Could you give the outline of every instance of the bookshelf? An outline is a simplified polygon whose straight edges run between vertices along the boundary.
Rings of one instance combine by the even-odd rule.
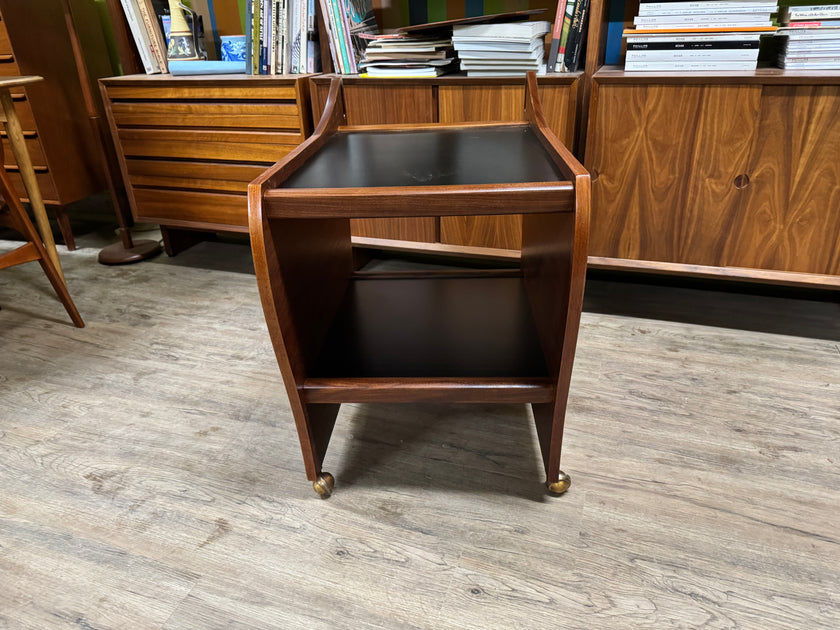
[[[593,173],[591,267],[833,288],[840,282],[840,215],[834,186],[840,100],[840,71],[794,71],[768,67],[749,72],[657,73],[625,73],[620,66],[605,64],[608,32],[618,13],[631,22],[639,1],[591,0],[584,71],[576,74],[550,74],[539,78],[541,97],[550,128]],[[445,76],[434,79],[366,79],[344,76],[346,107],[349,124],[458,123],[516,120],[524,93],[514,80]],[[448,247],[481,247],[512,252],[519,248],[522,226],[518,217],[442,217],[353,220],[353,234],[360,237]],[[323,109],[330,76],[315,76],[300,106],[317,121]],[[404,25],[409,17],[402,4],[374,2],[382,26]],[[549,8],[540,18],[552,21],[555,4],[542,2],[515,8]],[[446,3],[446,18],[459,17],[465,10],[463,3]],[[200,223],[206,229],[221,222],[197,220],[198,213],[184,224]],[[427,4],[427,16],[441,17],[441,8]],[[729,106],[739,112],[734,128]]]

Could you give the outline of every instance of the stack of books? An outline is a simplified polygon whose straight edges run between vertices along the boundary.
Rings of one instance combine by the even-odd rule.
[[[558,0],[554,26],[551,35],[551,42],[546,70],[550,72],[575,72],[581,69],[583,57],[583,47],[590,8],[590,0]]]
[[[548,21],[527,21],[502,23],[455,25],[453,29],[452,42],[460,60],[462,69],[466,71],[468,76],[523,76],[527,71],[545,72],[544,57],[544,37],[551,29]]]
[[[320,72],[320,63],[316,17],[316,0],[216,0],[215,9],[213,0],[195,0],[177,4],[192,32],[196,55],[184,55],[183,59],[169,51],[170,5],[169,0],[119,0],[145,70],[149,74],[170,72],[174,74],[214,74],[232,72],[252,74],[286,74]],[[352,23],[353,32],[361,32],[365,26],[353,20],[373,20],[373,13],[360,12],[361,0],[355,0],[352,8],[342,0],[335,0],[337,20],[346,12],[345,20]],[[229,46],[220,45],[225,37]]]
[[[360,65],[370,37],[376,35],[379,31],[373,10],[372,0],[319,0],[335,72],[342,74],[354,74],[360,71]]]
[[[246,73],[257,75],[291,74],[315,72],[319,62],[316,41],[314,3],[306,0],[245,0],[246,12],[244,29],[246,34]]]
[[[435,77],[458,69],[458,61],[454,53],[451,36],[416,36],[405,34],[374,35],[365,49],[363,58],[359,65],[361,77]]]
[[[780,13],[780,22],[783,26],[776,34],[785,38],[778,60],[779,66],[786,69],[840,69],[840,3],[831,5],[815,5],[783,7]]]
[[[756,0],[716,0],[701,2],[642,1],[639,6],[639,15],[634,19],[635,28],[623,31],[627,44],[625,71],[691,71],[754,70],[757,66],[760,36],[776,32],[770,16],[778,10],[776,1]]]

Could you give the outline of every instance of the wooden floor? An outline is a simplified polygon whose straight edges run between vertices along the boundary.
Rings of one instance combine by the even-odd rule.
[[[168,629],[241,628],[290,629],[600,629],[673,628],[837,629],[840,618],[840,304],[830,301],[589,280],[568,415],[563,465],[574,481],[568,494],[554,499],[544,495],[537,442],[529,413],[523,405],[344,405],[325,466],[338,478],[334,497],[320,501],[305,478],[297,438],[262,315],[246,245],[208,242],[177,257],[123,267],[99,266],[97,238],[81,235],[79,251],[62,254],[68,284],[88,327],[73,329],[36,264],[0,271],[0,628]],[[0,253],[14,246],[0,240]]]

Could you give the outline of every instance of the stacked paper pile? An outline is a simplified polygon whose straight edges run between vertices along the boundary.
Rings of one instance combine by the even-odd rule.
[[[528,71],[544,72],[544,37],[551,29],[548,21],[530,21],[524,22],[489,24],[457,25],[453,27],[452,41],[461,63],[461,68],[467,71],[467,76],[522,76]]]
[[[375,35],[365,49],[363,60],[359,65],[363,77],[432,77],[458,70],[458,65],[451,39],[447,37],[419,37],[402,34]]]
[[[626,29],[627,47],[625,71],[679,71],[755,70],[758,61],[760,35],[776,31],[770,15],[778,10],[776,1],[758,0],[714,0],[706,2],[670,2],[642,0],[639,5],[639,12],[634,21],[635,29]]]
[[[786,38],[778,60],[780,67],[788,69],[840,69],[840,4],[832,5],[813,5],[784,7],[780,15],[780,21],[784,25],[776,34]]]

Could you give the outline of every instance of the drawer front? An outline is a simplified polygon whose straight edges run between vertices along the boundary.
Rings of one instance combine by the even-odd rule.
[[[5,77],[16,76],[20,76],[20,72],[17,64],[11,55],[8,55],[0,57],[0,76]]]
[[[204,103],[156,101],[129,101],[127,102],[115,102],[112,107],[113,116],[118,127],[193,128],[216,129],[257,129],[269,131],[280,131],[296,134],[301,132],[301,119],[297,105],[293,103],[276,103],[224,102]]]
[[[132,86],[108,85],[107,89],[109,97],[113,102],[142,100],[157,101],[188,101],[198,103],[216,101],[230,101],[234,102],[251,101],[277,102],[282,101],[295,102],[296,94],[294,85],[291,81],[289,85],[283,85],[261,86],[252,84],[233,86],[174,86],[156,85]]]
[[[0,19],[0,57],[5,56],[9,56],[13,54],[12,48],[5,23]]]
[[[36,178],[38,182],[42,198],[47,203],[59,203],[59,198],[56,186],[50,174],[46,172],[36,172]],[[8,174],[17,193],[22,200],[28,201],[28,194],[23,184],[23,180],[17,170],[9,170]]]
[[[135,188],[134,193],[136,219],[167,225],[171,220],[245,227],[248,225],[247,208],[247,196],[232,194]]]
[[[180,189],[241,194],[246,194],[248,184],[266,169],[263,165],[245,164],[210,164],[202,162],[163,160],[127,159],[126,164],[131,182],[135,187]]]
[[[126,158],[166,158],[190,160],[207,160],[219,162],[241,162],[260,163],[268,166],[283,157],[304,140],[302,135],[277,132],[234,132],[185,129],[141,129],[130,128],[119,130],[119,138],[122,151]]]
[[[31,135],[37,130],[34,116],[30,105],[27,99],[22,95],[12,97],[16,112],[22,129],[25,135]]]
[[[35,168],[41,167],[46,168],[47,164],[46,158],[40,142],[33,132],[24,131],[25,140],[30,159]],[[4,130],[1,135],[3,139],[3,163],[7,169],[11,166],[16,165],[16,161],[9,141]]]

